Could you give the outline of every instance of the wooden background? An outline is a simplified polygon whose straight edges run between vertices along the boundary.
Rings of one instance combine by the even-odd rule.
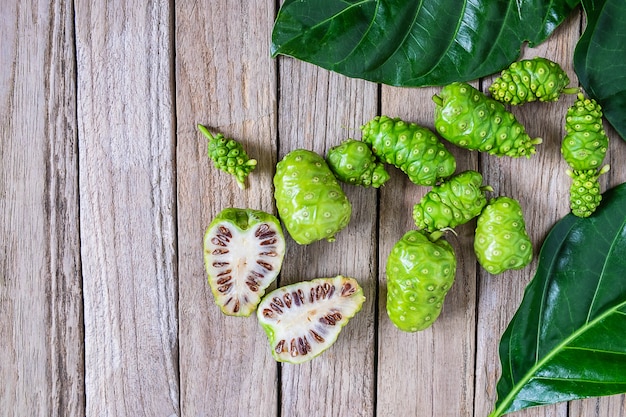
[[[519,304],[523,290],[534,273],[535,263],[523,270],[492,277],[477,266],[472,250],[472,223],[461,227],[452,242],[459,255],[459,273],[439,319],[430,329],[412,335],[396,330],[386,316],[384,266],[391,247],[412,225],[411,208],[428,189],[413,185],[397,169],[382,190],[344,187],[354,207],[352,221],[333,244],[323,241],[302,248],[289,239],[280,284],[345,273],[360,280],[368,298],[361,312],[345,327],[336,344],[316,360],[299,366],[277,364],[271,357],[265,335],[254,318],[225,317],[214,304],[204,273],[201,238],[212,217],[225,207],[248,207],[275,212],[271,181],[277,159],[297,147],[323,152],[348,137],[360,137],[359,126],[377,114],[396,116],[431,127],[434,107],[430,98],[437,88],[401,89],[347,78],[289,58],[270,59],[269,40],[276,9],[275,2],[233,1],[21,1],[0,3],[0,329],[0,414],[7,416],[433,416],[487,416],[496,400],[495,387],[500,370],[497,352],[499,338]],[[531,134],[545,140],[531,160],[490,157],[453,148],[460,169],[478,169],[495,191],[521,200],[536,253],[550,227],[568,211],[569,178],[559,152],[565,110],[575,99],[569,95],[556,104],[533,104],[513,110]],[[228,175],[214,169],[206,154],[206,143],[195,127],[198,122],[241,141],[259,163],[243,192]],[[515,414],[535,417],[626,417],[624,395],[540,407]],[[525,57],[541,55],[561,63],[576,84],[572,64],[573,49],[584,25],[578,11],[542,46],[522,50]],[[612,140],[607,158],[614,168],[602,179],[603,189],[625,181],[626,144],[606,126]],[[490,78],[474,83],[484,90]]]

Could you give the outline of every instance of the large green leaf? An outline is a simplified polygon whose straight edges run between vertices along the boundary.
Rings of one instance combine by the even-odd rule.
[[[579,218],[569,214],[553,227],[542,246],[536,274],[527,287],[521,304],[502,337],[499,345],[502,374],[497,386],[498,398],[492,417],[529,407],[582,398],[615,394],[626,392],[626,183],[605,192],[601,207],[589,218]]]
[[[626,0],[583,0],[583,5],[587,18],[587,26],[575,49],[574,60],[574,68],[581,84],[590,96],[594,98],[601,104],[606,118],[616,130],[622,138],[626,140]]]
[[[497,72],[518,58],[522,44],[527,40],[531,46],[543,42],[579,2],[578,0],[335,0],[286,0],[279,11],[272,33],[272,55],[284,54],[348,76],[399,86],[443,85],[453,81],[467,81]]]

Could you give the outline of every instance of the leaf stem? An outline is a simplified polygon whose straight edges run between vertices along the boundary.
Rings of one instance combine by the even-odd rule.
[[[511,404],[517,395],[528,382],[536,375],[537,371],[549,362],[557,354],[573,341],[598,323],[605,319],[608,315],[613,314],[619,309],[626,305],[626,301],[609,309],[581,328],[575,331],[556,346],[545,356],[540,360],[535,363],[518,383],[516,383],[508,394],[499,405],[488,417],[498,417],[509,412],[517,411],[517,409],[506,411],[508,406]]]

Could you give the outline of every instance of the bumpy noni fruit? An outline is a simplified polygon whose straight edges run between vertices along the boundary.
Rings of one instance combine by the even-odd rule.
[[[266,332],[271,348],[271,352],[276,361],[296,364],[311,360],[330,347],[336,340],[341,330],[361,308],[365,300],[362,289],[355,279],[339,275],[333,278],[319,278],[281,287],[267,294],[260,303],[257,312],[258,321]]]
[[[205,135],[208,140],[208,155],[214,162],[217,168],[234,176],[240,189],[245,189],[245,179],[256,166],[258,162],[254,159],[250,159],[240,143],[231,138],[226,138],[223,134],[219,133],[214,136],[204,125],[197,125],[198,129]]]
[[[273,215],[259,210],[236,208],[228,208],[221,211],[211,222],[204,235],[204,258],[209,284],[217,304],[225,314],[236,316],[249,316],[256,308],[267,287],[275,280],[281,269],[285,251],[285,240],[279,220]]]
[[[569,78],[564,70],[557,63],[542,57],[534,57],[536,58],[521,60],[513,63],[501,72],[500,76],[490,85],[489,90],[494,99],[507,104],[518,105],[535,101],[548,102],[557,101],[562,94],[573,94],[580,90],[574,87],[568,88]]]
[[[449,177],[456,171],[456,160],[434,133],[427,128],[413,123],[409,123],[397,118],[391,118],[387,116],[377,116],[361,127],[363,133],[362,140],[370,145],[374,153],[381,161],[395,166],[403,171],[414,184],[428,186],[436,184],[440,179]]]
[[[474,242],[474,251],[480,265],[490,273],[496,275],[508,270],[522,269],[531,262],[533,249],[531,241],[526,231],[525,221],[520,203],[511,197],[500,196],[490,200],[478,217]]]
[[[573,105],[569,107],[566,115],[565,124],[566,134],[563,139],[561,145],[561,153],[568,164],[573,170],[580,171],[586,171],[592,169],[599,169],[601,166],[606,154],[609,140],[603,128],[602,117],[602,110],[600,106],[595,100],[587,98],[581,93],[579,93]]]
[[[442,232],[428,234],[423,231],[411,230],[406,233],[393,247],[387,259],[386,269],[387,289],[386,311],[393,324],[401,330],[411,332],[423,330],[431,326],[441,313],[445,296],[453,284],[456,271],[456,260],[455,253],[452,247],[445,239],[441,238]]]
[[[600,188],[599,177],[610,170],[609,165],[605,165],[600,169],[593,169],[581,171],[566,170],[567,174],[573,179],[570,188],[570,208],[572,213],[578,217],[588,217],[597,209],[602,199]]]
[[[456,174],[440,184],[435,186],[423,196],[421,200],[413,207],[413,218],[418,229],[432,232],[454,227],[468,222],[480,214],[487,202],[485,192],[493,190],[490,186],[482,184],[483,180],[482,176],[478,171],[469,170]]]
[[[323,239],[334,242],[337,233],[347,226],[351,216],[352,206],[336,178],[322,156],[312,151],[304,149],[297,149],[286,154],[282,160],[278,162],[273,180],[275,190],[274,194],[279,215],[292,238],[300,245],[305,245]]]
[[[353,139],[348,139],[338,145],[329,149],[327,153],[326,160],[330,168],[339,180],[349,184],[365,186],[369,186],[377,188],[384,184],[390,178],[388,173],[385,169],[384,164],[378,160],[367,143]]]
[[[535,145],[542,143],[542,138],[531,138],[526,132],[525,128],[503,104],[487,96],[472,86],[464,82],[454,82],[442,88],[440,95],[433,96],[433,100],[436,104],[435,113],[435,129],[443,138],[462,148],[484,152],[498,156],[520,157],[524,156],[529,157],[536,152]]]

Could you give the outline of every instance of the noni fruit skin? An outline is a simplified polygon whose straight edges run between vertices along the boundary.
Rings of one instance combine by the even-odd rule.
[[[490,85],[489,91],[494,99],[509,105],[519,105],[535,101],[546,102],[553,102],[558,100],[562,94],[569,94],[579,92],[578,87],[567,88],[570,81],[565,71],[557,63],[542,57],[534,57],[536,58],[521,60],[513,63],[501,72],[500,76]]]
[[[413,332],[423,330],[431,326],[441,313],[444,299],[453,284],[455,278],[457,261],[453,247],[442,237],[440,232],[430,235],[422,231],[410,230],[394,245],[387,259],[386,269],[387,291],[386,311],[393,324],[402,331]]]
[[[455,82],[443,87],[439,95],[433,96],[433,100],[436,104],[435,113],[435,129],[443,138],[464,149],[479,151],[498,156],[507,156],[515,158],[524,156],[530,158],[532,154],[536,153],[535,145],[542,142],[542,138],[531,138],[526,132],[525,128],[503,104],[487,96],[472,86],[464,82]]]
[[[249,157],[243,148],[242,144],[231,138],[226,138],[223,134],[219,133],[214,136],[204,125],[197,125],[198,128],[208,140],[208,154],[217,168],[234,176],[240,189],[245,189],[245,180],[252,170],[254,170],[257,164],[256,160]]]
[[[593,214],[601,202],[602,198],[600,188],[599,177],[610,170],[609,165],[605,165],[600,169],[593,169],[581,171],[577,171],[567,170],[566,173],[573,179],[570,188],[570,207],[571,211],[575,216],[583,218],[588,217]]]
[[[468,170],[457,174],[442,183],[435,186],[423,196],[421,200],[413,207],[413,218],[418,229],[432,232],[454,227],[468,222],[480,214],[483,208],[487,203],[485,192],[493,190],[489,185],[483,185],[483,177],[478,171]]]
[[[343,182],[354,185],[358,185],[377,188],[384,184],[390,177],[383,164],[376,157],[367,143],[353,139],[347,139],[339,145],[333,147],[328,150],[326,160],[330,168],[338,179]]]
[[[304,149],[297,149],[288,153],[277,165],[273,181],[275,189],[275,199],[279,215],[286,229],[292,238],[300,245],[305,245],[323,239],[333,242],[337,233],[347,226],[351,218],[352,206],[336,178],[328,166],[324,158],[315,152]]]
[[[440,179],[447,178],[456,171],[456,161],[454,157],[434,133],[425,127],[396,118],[391,118],[387,116],[377,116],[361,127],[363,133],[362,140],[370,145],[374,153],[381,161],[393,165],[401,170],[408,176],[409,180],[418,185],[431,186],[437,183]]]
[[[490,200],[477,219],[474,243],[474,251],[480,265],[490,273],[496,275],[508,270],[516,270],[524,268],[532,261],[533,251],[532,243],[526,231],[526,227],[521,205],[517,200],[503,195]]]
[[[581,93],[579,93],[573,105],[569,107],[566,115],[565,124],[566,134],[563,139],[561,145],[561,151],[562,155],[570,167],[576,171],[584,171],[600,168],[607,152],[609,139],[604,130],[602,120],[602,110],[599,104],[595,100],[587,98]]]

